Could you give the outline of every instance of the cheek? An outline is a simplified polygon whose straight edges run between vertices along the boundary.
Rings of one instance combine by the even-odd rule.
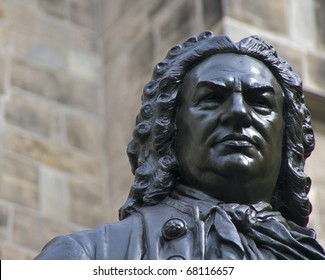
[[[278,142],[278,140],[281,140],[283,136],[283,132],[284,124],[281,114],[279,114],[274,112],[268,116],[254,114],[252,119],[254,124],[253,125],[257,130],[263,137],[267,142]]]

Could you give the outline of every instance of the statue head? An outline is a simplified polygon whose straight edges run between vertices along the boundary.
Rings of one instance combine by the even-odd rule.
[[[314,147],[314,137],[310,122],[310,114],[305,106],[301,80],[284,60],[278,56],[275,49],[258,37],[252,36],[235,43],[225,36],[214,36],[209,32],[204,32],[171,49],[164,60],[156,65],[151,80],[144,88],[142,99],[142,106],[138,115],[132,139],[128,146],[127,152],[135,178],[128,199],[120,210],[120,218],[122,219],[140,207],[158,204],[171,192],[178,181],[187,183],[195,181],[197,174],[188,168],[196,163],[186,165],[188,158],[186,153],[208,160],[204,170],[209,170],[209,164],[216,167],[206,181],[199,179],[194,184],[201,184],[204,191],[211,194],[209,182],[221,182],[218,172],[224,163],[225,170],[236,170],[242,180],[252,180],[252,193],[256,193],[259,183],[263,190],[257,199],[269,201],[275,210],[280,211],[284,217],[302,226],[306,226],[311,210],[311,205],[307,196],[311,183],[310,179],[304,172],[304,164]],[[217,97],[222,99],[222,92],[233,91],[232,98],[222,105],[224,110],[238,110],[235,114],[238,118],[240,125],[233,125],[230,117],[225,117],[225,112],[214,124],[220,130],[207,129],[215,142],[223,142],[221,150],[217,150],[214,158],[218,162],[213,162],[207,153],[199,153],[187,143],[184,149],[180,143],[186,143],[188,130],[184,122],[193,122],[193,109],[196,97],[187,100],[187,96],[193,87],[205,92],[196,101],[198,105],[208,110],[211,118],[211,111],[208,107],[224,101],[209,97],[209,91],[212,86],[214,92],[221,92]],[[234,193],[238,193],[239,202],[227,194],[218,199],[228,202],[252,203],[249,197],[241,193],[234,183]],[[260,96],[258,104],[250,104],[249,95],[245,96],[242,87],[249,87],[248,93]],[[261,119],[251,118],[243,111],[253,109]],[[256,83],[255,74],[266,79]],[[223,78],[210,77],[208,73],[215,73]],[[205,138],[194,137],[200,145]],[[244,97],[248,107],[241,106]],[[205,115],[196,119],[201,120],[209,117]],[[223,153],[227,155],[227,160],[223,162]],[[205,79],[192,80],[205,75]],[[208,122],[204,119],[204,126],[209,127]],[[202,125],[198,123],[197,128],[202,130]],[[271,123],[267,130],[264,126]],[[184,107],[184,103],[192,101]]]

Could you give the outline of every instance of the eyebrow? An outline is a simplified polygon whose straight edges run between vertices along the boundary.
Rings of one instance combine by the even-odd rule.
[[[275,91],[273,86],[269,84],[265,84],[257,81],[250,83],[244,80],[243,82],[242,80],[242,86],[244,90],[248,90],[250,92],[254,92],[258,93],[265,92],[269,92],[275,95]],[[231,83],[232,84],[234,82],[229,81],[219,80],[203,80],[205,81],[201,81],[196,85],[196,89],[197,89],[201,87],[210,87],[214,88],[221,87],[231,89],[232,87]]]
[[[208,87],[222,87],[226,88],[228,87],[227,83],[221,80],[203,80],[205,81],[200,81],[196,86],[196,88],[205,87],[203,86]]]
[[[255,83],[249,84],[243,83],[243,89],[246,91],[254,93],[260,93],[267,92],[272,94],[273,95],[275,94],[275,90],[273,86],[268,84],[264,84],[257,82],[253,82]],[[253,88],[252,86],[253,84]]]

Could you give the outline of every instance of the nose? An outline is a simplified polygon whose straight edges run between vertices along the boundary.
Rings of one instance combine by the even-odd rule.
[[[225,105],[226,105],[223,113],[220,118],[220,120],[221,124],[226,125],[231,125],[235,128],[239,129],[244,128],[251,126],[252,122],[251,116],[250,115],[249,110],[241,92],[233,92],[228,98]]]

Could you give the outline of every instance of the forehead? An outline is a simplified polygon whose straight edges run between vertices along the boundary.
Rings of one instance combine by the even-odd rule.
[[[249,79],[256,79],[272,85],[278,87],[278,83],[276,79],[268,67],[262,62],[250,56],[246,55],[228,53],[226,54],[217,54],[210,57],[204,60],[198,64],[188,72],[184,79],[184,83],[191,82],[199,82],[203,80],[219,80],[230,79],[234,77],[239,78],[242,80]]]

